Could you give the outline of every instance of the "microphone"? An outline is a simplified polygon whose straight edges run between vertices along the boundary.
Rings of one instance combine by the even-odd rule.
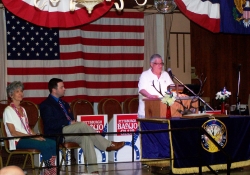
[[[168,72],[169,74],[171,79],[173,80],[174,76],[172,73],[171,68],[168,68]]]

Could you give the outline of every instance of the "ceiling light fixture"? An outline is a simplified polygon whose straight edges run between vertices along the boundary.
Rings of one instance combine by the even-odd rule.
[[[161,13],[170,13],[174,11],[177,6],[174,0],[154,0],[155,7],[157,10],[158,11]]]

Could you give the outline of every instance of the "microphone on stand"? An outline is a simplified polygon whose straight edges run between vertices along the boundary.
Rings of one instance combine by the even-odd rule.
[[[241,64],[238,64],[238,70],[239,72],[241,68]]]
[[[192,95],[196,96],[199,100],[213,111],[215,110],[201,98],[188,87],[182,82],[172,73],[171,68],[167,68],[169,69],[167,70],[169,74],[169,75],[173,81],[173,79],[174,79],[185,88],[191,93],[192,93]]]
[[[241,106],[239,96],[239,86],[238,88],[237,100],[238,104],[239,114],[242,115],[249,115],[249,108],[248,110],[249,106],[247,104],[245,111],[241,112],[241,107],[240,109]],[[238,87],[240,83],[240,74],[241,66],[243,65],[239,64],[238,65],[239,79]]]
[[[238,64],[238,82],[237,86],[238,84],[237,89],[237,101],[236,108],[238,112],[239,115],[241,115],[240,103],[239,96],[240,81],[240,74],[241,64]]]
[[[236,106],[235,110],[231,112],[231,114],[240,115],[241,115],[240,102],[239,95],[240,81],[240,76],[241,64],[238,64],[237,68],[238,76],[237,88],[236,99]]]
[[[171,79],[173,80],[174,76],[172,73],[172,72],[171,68],[167,68],[169,69],[167,70],[169,74]]]

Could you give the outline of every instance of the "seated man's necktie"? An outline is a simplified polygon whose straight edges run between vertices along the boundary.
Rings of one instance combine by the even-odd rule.
[[[65,115],[70,122],[72,120],[68,114],[64,106],[65,105],[63,105],[61,100],[58,101],[58,102],[60,106],[63,110],[65,114]]]

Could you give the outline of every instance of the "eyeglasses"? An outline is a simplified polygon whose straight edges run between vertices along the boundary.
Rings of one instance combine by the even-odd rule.
[[[153,63],[154,65],[163,66],[165,64],[163,63]]]

